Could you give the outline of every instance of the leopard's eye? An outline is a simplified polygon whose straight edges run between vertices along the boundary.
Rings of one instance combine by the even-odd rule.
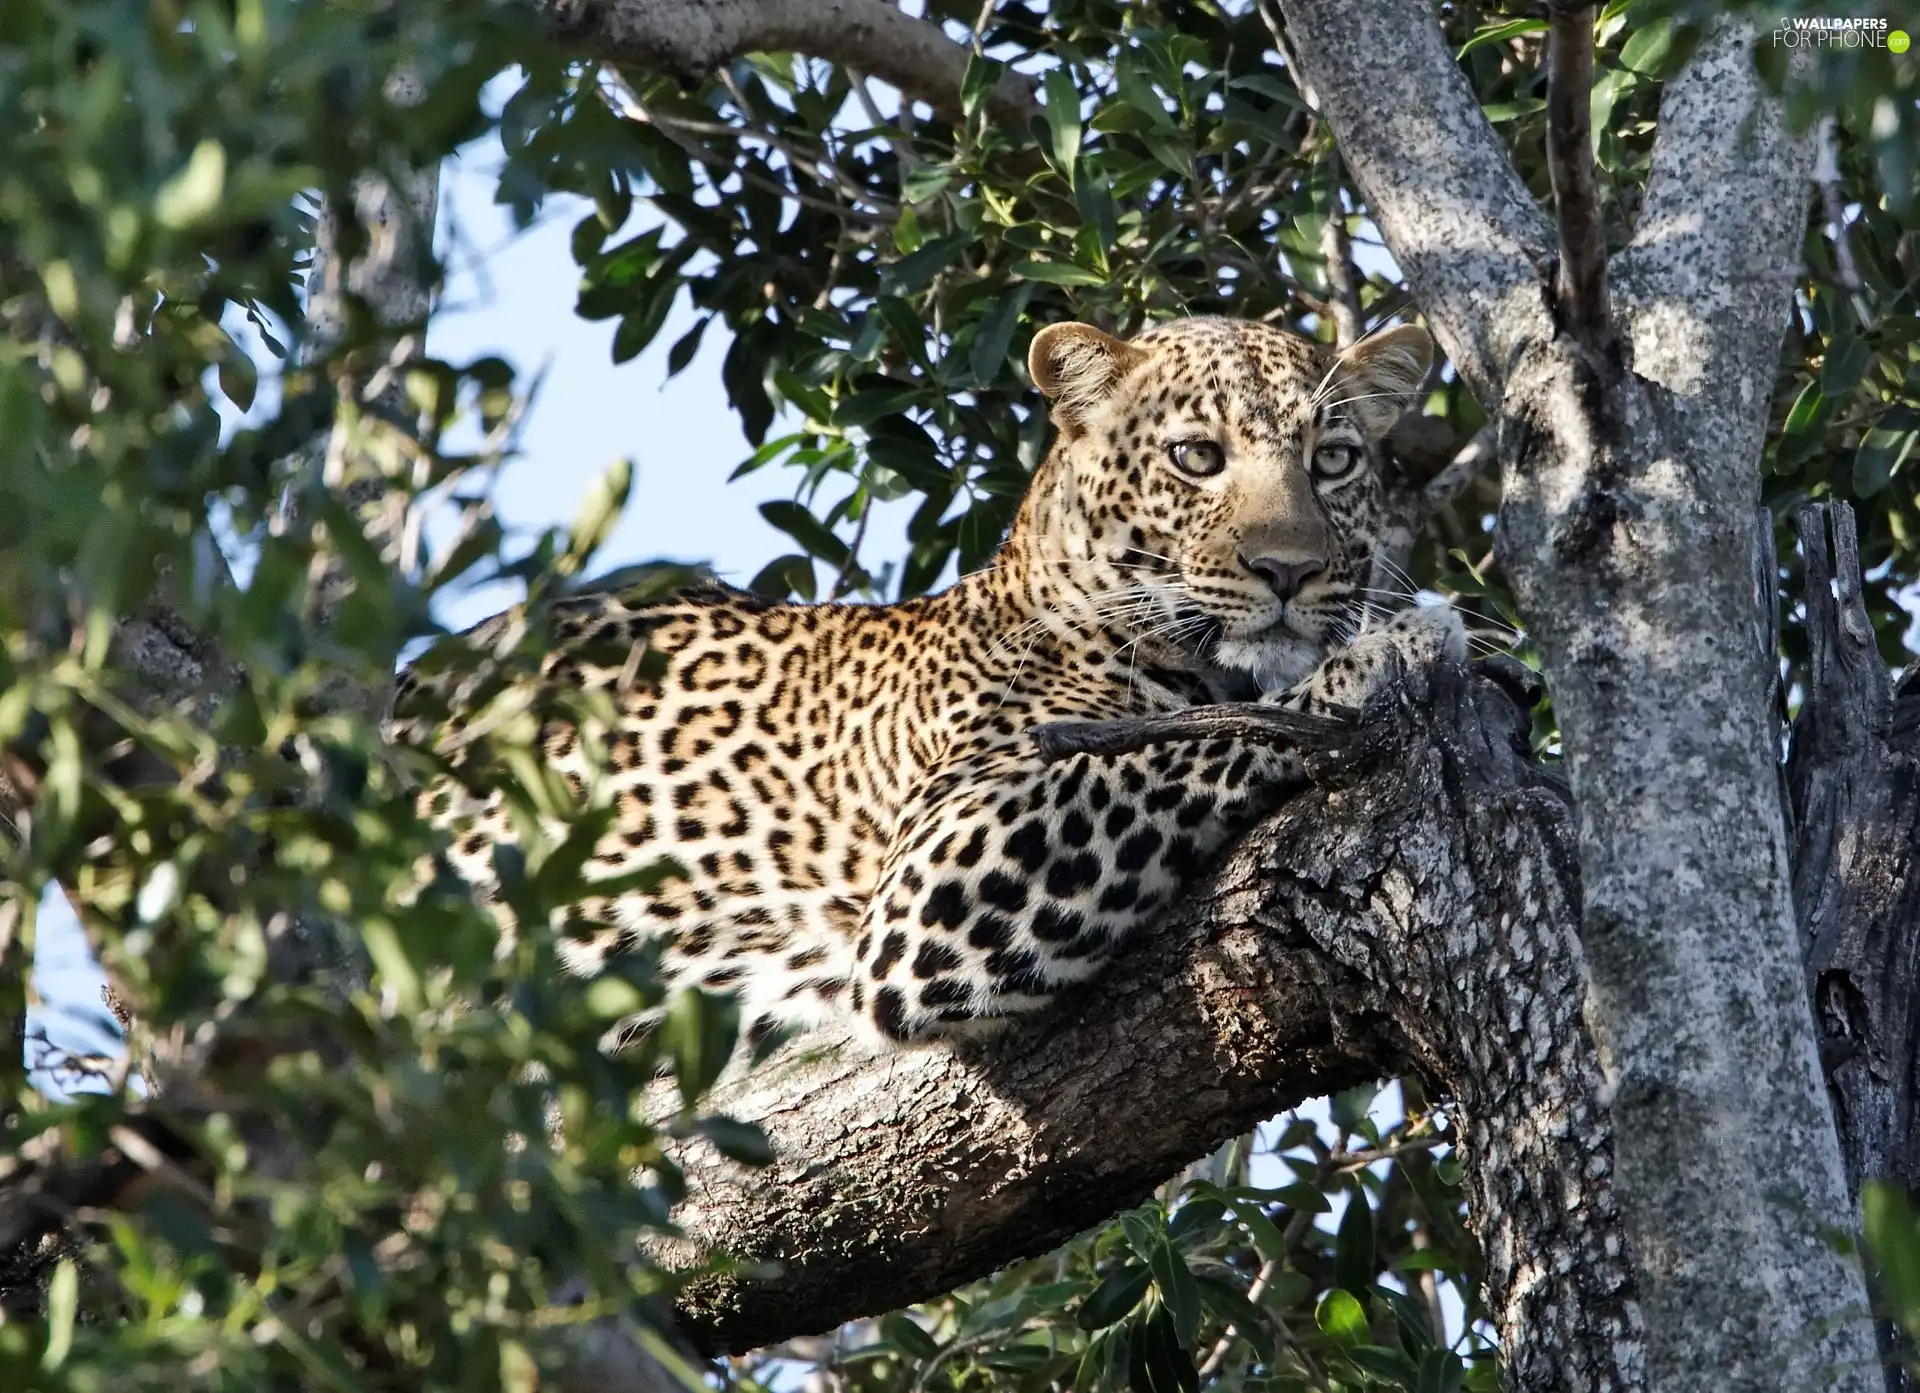
[[[1206,477],[1219,474],[1224,468],[1224,452],[1218,444],[1212,441],[1202,440],[1176,443],[1170,446],[1170,455],[1175,466],[1183,472],[1193,477]]]
[[[1343,479],[1353,472],[1360,460],[1362,451],[1358,445],[1344,442],[1331,442],[1320,445],[1313,454],[1311,467],[1313,474],[1322,481],[1333,482]]]

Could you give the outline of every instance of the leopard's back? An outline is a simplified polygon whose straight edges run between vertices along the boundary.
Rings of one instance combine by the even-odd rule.
[[[584,874],[591,881],[620,877],[668,856],[684,871],[645,892],[583,899],[557,927],[562,960],[585,975],[637,942],[656,941],[667,981],[736,995],[745,1021],[808,1025],[837,1013],[859,958],[859,924],[909,788],[955,739],[982,725],[985,693],[1005,674],[981,664],[981,634],[993,627],[943,597],[888,606],[769,604],[746,593],[712,585],[652,604],[629,605],[614,594],[568,601],[554,615],[555,644],[540,664],[539,682],[608,696],[617,720],[605,731],[554,719],[539,734],[540,751],[581,800],[605,799],[614,815]],[[505,800],[499,792],[477,796],[450,778],[422,791],[421,810],[449,833],[451,863],[499,907],[491,860],[495,843],[516,840]],[[456,745],[468,731],[461,693],[444,679],[435,684],[450,713],[442,728]],[[397,727],[416,740],[430,736],[404,719],[429,677],[404,678]],[[496,619],[469,636],[483,644],[499,634]]]

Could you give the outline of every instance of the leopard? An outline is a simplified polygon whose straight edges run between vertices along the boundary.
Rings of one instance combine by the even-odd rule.
[[[600,695],[618,717],[606,729],[558,719],[541,728],[540,751],[579,799],[610,799],[613,816],[584,869],[589,892],[554,926],[565,969],[590,976],[637,947],[652,951],[665,985],[733,998],[751,1040],[838,1026],[873,1050],[989,1035],[1084,983],[1166,915],[1225,848],[1307,782],[1307,760],[1281,742],[1196,736],[1123,753],[1044,759],[1032,736],[1042,723],[1156,716],[1239,694],[1308,714],[1352,717],[1407,670],[1466,655],[1462,620],[1446,605],[1384,612],[1370,600],[1369,574],[1384,526],[1378,445],[1425,380],[1434,350],[1423,328],[1394,325],[1341,349],[1257,320],[1193,315],[1121,338],[1090,324],[1062,321],[1035,332],[1026,364],[1054,434],[991,561],[938,592],[893,603],[772,601],[714,582],[664,598],[602,593],[559,602],[535,680]],[[444,832],[450,863],[506,920],[492,852],[516,836],[504,798],[454,764],[420,792],[420,814]],[[436,734],[417,721],[408,738],[430,745],[471,716],[471,682],[457,673],[402,673],[395,724],[430,691],[447,717]],[[634,872],[664,854],[683,872],[651,883]]]

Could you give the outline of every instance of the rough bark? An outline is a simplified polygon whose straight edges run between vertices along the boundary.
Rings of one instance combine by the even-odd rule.
[[[1795,518],[1806,569],[1805,602],[1810,661],[1802,704],[1794,722],[1787,775],[1794,840],[1793,892],[1802,938],[1806,987],[1813,1003],[1820,1050],[1850,1186],[1856,1195],[1864,1179],[1883,1178],[1920,1190],[1920,1119],[1914,1107],[1920,1076],[1916,1036],[1920,1016],[1920,880],[1912,855],[1920,843],[1920,664],[1912,665],[1892,692],[1864,604],[1852,509],[1839,502],[1802,508]],[[1896,1328],[1883,1322],[1877,1333],[1886,1358],[1908,1349]],[[1913,1382],[1889,1361],[1888,1388],[1900,1393]]]
[[[1295,1101],[1358,1081],[1411,1070],[1457,1101],[1491,1309],[1504,1335],[1510,1387],[1522,1390],[1628,1388],[1639,1383],[1638,1309],[1610,1189],[1611,1142],[1598,1065],[1581,1022],[1582,980],[1571,820],[1561,792],[1525,752],[1526,719],[1496,685],[1451,668],[1434,676],[1431,707],[1402,704],[1383,752],[1285,806],[1193,894],[1188,910],[1060,1012],[968,1051],[921,1050],[868,1058],[800,1041],[715,1103],[765,1128],[781,1161],[762,1173],[709,1165],[677,1217],[697,1243],[782,1265],[772,1281],[706,1283],[681,1303],[683,1328],[713,1349],[740,1350],[922,1299],[1062,1240],[1142,1197],[1180,1167]]]
[[[1768,401],[1806,209],[1809,156],[1751,70],[1751,28],[1723,24],[1665,91],[1652,177],[1636,237],[1611,268],[1622,343],[1583,348],[1529,256],[1548,241],[1471,97],[1422,5],[1366,6],[1363,19],[1324,0],[1288,0],[1299,60],[1394,251],[1440,336],[1498,422],[1506,487],[1498,543],[1554,691],[1578,816],[1591,1015],[1613,1093],[1621,1202],[1639,1268],[1652,1387],[1769,1390],[1811,1382],[1842,1365],[1838,1388],[1874,1385],[1860,1273],[1819,1235],[1849,1222],[1846,1188],[1802,983],[1769,708],[1771,658],[1751,642],[1749,527]],[[1419,98],[1381,103],[1387,88]]]
[[[1426,0],[1374,0],[1359,6],[1344,0],[1282,0],[1281,6],[1305,84],[1330,120],[1343,158],[1441,345],[1482,403],[1498,403],[1508,361],[1518,343],[1553,335],[1543,287],[1556,236],[1511,165],[1465,76],[1454,63]]]
[[[938,27],[903,12],[888,0],[707,0],[693,5],[680,0],[542,0],[558,39],[580,55],[697,80],[734,57],[751,52],[795,52],[840,63],[892,84],[909,100],[921,100],[946,120],[959,120],[961,85],[971,50],[947,37]],[[1040,114],[1033,81],[1010,71],[987,97],[984,108],[997,120],[1024,121]]]

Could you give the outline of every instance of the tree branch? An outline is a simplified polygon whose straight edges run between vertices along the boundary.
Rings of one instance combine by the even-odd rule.
[[[1768,93],[1752,62],[1759,31],[1748,21],[1727,17],[1711,27],[1684,70],[1664,88],[1651,174],[1632,242],[1613,260],[1614,310],[1630,340],[1635,373],[1692,400],[1691,419],[1739,422],[1739,435],[1716,442],[1709,468],[1750,470],[1765,431],[1765,414],[1746,407],[1770,395],[1792,285],[1799,272],[1801,238],[1806,226],[1814,148],[1811,133],[1790,133],[1782,104]]]
[[[1515,345],[1554,334],[1543,286],[1554,238],[1448,50],[1432,10],[1420,0],[1387,0],[1356,6],[1341,0],[1281,0],[1303,90],[1312,90],[1333,126],[1343,157],[1438,339],[1482,403],[1496,404]]]
[[[769,1280],[713,1281],[687,1292],[679,1308],[683,1327],[711,1349],[744,1350],[925,1298],[1056,1244],[1140,1198],[1187,1163],[1301,1098],[1410,1069],[1456,1102],[1491,1311],[1503,1335],[1512,1390],[1639,1387],[1634,1290],[1609,1188],[1611,1144],[1598,1064],[1580,1021],[1583,985],[1570,819],[1563,800],[1525,753],[1525,718],[1495,686],[1443,668],[1426,699],[1412,692],[1384,716],[1388,754],[1288,803],[1191,894],[1182,913],[1076,998],[993,1041],[864,1057],[807,1038],[716,1095],[713,1105],[765,1128],[779,1161],[765,1171],[743,1172],[688,1144],[693,1194],[675,1213],[696,1250],[713,1247],[780,1266]]]
[[[1578,819],[1590,1020],[1612,1081],[1618,1188],[1642,1290],[1649,1375],[1656,1386],[1766,1390],[1830,1377],[1851,1393],[1875,1383],[1860,1269],[1823,1236],[1851,1222],[1843,1162],[1825,1092],[1795,925],[1772,703],[1776,660],[1756,645],[1751,518],[1760,493],[1760,449],[1806,211],[1808,161],[1752,67],[1753,27],[1725,22],[1710,29],[1687,66],[1664,90],[1652,179],[1635,239],[1612,263],[1614,316],[1632,351],[1598,360],[1568,337],[1530,342],[1513,362],[1499,414],[1504,487],[1497,546],[1551,683]]]
[[[1547,155],[1558,221],[1559,251],[1554,298],[1561,325],[1582,347],[1597,355],[1605,351],[1610,337],[1606,279],[1607,244],[1592,162],[1591,97],[1593,83],[1593,6],[1589,3],[1556,3],[1549,7]]]
[[[753,52],[795,52],[858,70],[894,85],[907,99],[924,102],[945,120],[960,120],[959,98],[970,49],[947,38],[937,25],[909,15],[884,0],[706,0],[701,4],[666,3],[661,0],[542,0],[558,39],[580,55],[667,73],[688,81],[698,80],[736,56]],[[1032,81],[1010,71],[986,99],[986,110],[996,120],[1021,122],[1041,113]]]
[[[1331,205],[1322,226],[1320,245],[1329,295],[1328,302],[1336,328],[1336,346],[1344,350],[1358,341],[1365,330],[1341,201],[1340,157],[1336,148],[1328,156],[1332,179]]]

